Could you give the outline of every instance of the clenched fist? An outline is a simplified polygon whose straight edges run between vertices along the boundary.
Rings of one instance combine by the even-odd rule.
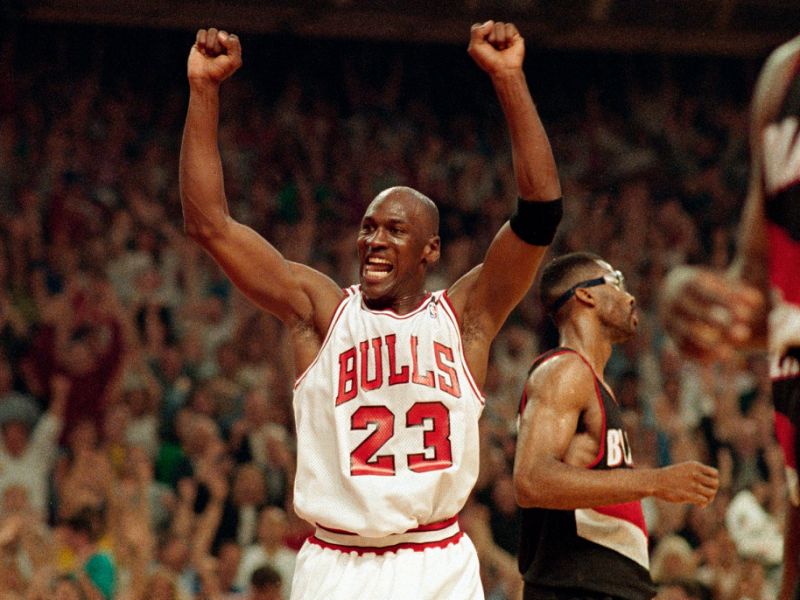
[[[195,43],[192,47],[188,58],[187,73],[190,84],[196,85],[211,84],[218,85],[233,74],[242,65],[242,47],[238,36],[212,28],[202,29],[197,32]]]
[[[524,57],[524,41],[515,25],[511,23],[497,22],[490,20],[482,24],[476,24],[472,26],[468,52],[478,65],[491,76],[499,75],[505,72],[521,69]]]

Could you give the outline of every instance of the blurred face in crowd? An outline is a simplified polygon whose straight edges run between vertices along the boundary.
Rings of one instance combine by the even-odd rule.
[[[189,560],[190,550],[185,540],[173,535],[172,537],[165,541],[159,552],[159,559],[162,564],[176,573],[180,573],[186,566]]]
[[[232,582],[236,576],[241,558],[242,550],[240,546],[234,542],[228,542],[221,545],[218,555],[217,568],[218,574],[222,582]]]
[[[68,444],[74,455],[78,455],[83,451],[95,450],[97,446],[98,438],[96,429],[93,423],[88,420],[83,420],[77,423],[69,435]]]
[[[247,600],[282,600],[282,593],[280,585],[268,585],[261,589],[253,588]]]
[[[78,583],[70,579],[60,578],[55,584],[52,596],[53,600],[83,600],[83,595]]]
[[[160,356],[159,364],[163,375],[166,380],[170,382],[174,381],[181,375],[183,368],[183,359],[179,348],[173,346],[169,346],[164,348]]]
[[[149,600],[175,600],[177,597],[175,582],[169,574],[163,571],[157,571],[151,575],[147,583],[146,596]]]
[[[30,508],[29,496],[26,488],[19,485],[14,485],[7,488],[4,492],[2,498],[2,504],[0,504],[0,512],[7,514],[24,511]]]
[[[111,442],[124,443],[126,439],[126,435],[130,417],[130,411],[126,404],[117,404],[110,408],[105,417],[104,422],[104,429],[105,439]]]
[[[64,368],[72,375],[80,376],[89,373],[92,369],[95,362],[95,358],[87,338],[82,338],[84,339],[72,341],[68,346],[67,350],[61,358]]]
[[[266,496],[266,485],[263,474],[257,466],[250,464],[245,464],[237,470],[233,488],[233,494],[234,500],[237,505],[257,505],[262,504]]]
[[[257,535],[260,542],[266,545],[281,544],[287,532],[288,524],[287,516],[283,510],[277,507],[269,507],[262,510],[259,519]]]
[[[255,425],[261,425],[268,420],[268,408],[269,400],[266,391],[260,388],[255,388],[247,392],[244,402],[243,412],[246,420]]]
[[[7,453],[14,458],[19,458],[24,452],[28,445],[29,433],[29,428],[27,424],[19,421],[9,421],[2,425],[2,437],[4,446]]]

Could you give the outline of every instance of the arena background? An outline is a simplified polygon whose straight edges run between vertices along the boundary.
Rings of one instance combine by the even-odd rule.
[[[81,566],[62,532],[69,517],[88,516],[100,547],[111,551],[120,573],[115,598],[244,598],[253,566],[269,562],[288,586],[294,552],[309,530],[291,511],[294,440],[290,403],[292,367],[280,326],[244,303],[216,268],[182,235],[176,159],[186,104],[185,62],[197,27],[218,26],[241,34],[245,65],[223,89],[221,138],[231,210],[295,259],[311,263],[344,284],[353,281],[353,237],[362,209],[375,192],[391,183],[414,184],[441,204],[444,257],[430,284],[446,285],[477,260],[514,201],[504,123],[490,85],[465,52],[470,24],[489,18],[516,21],[527,41],[526,75],[552,141],[562,176],[567,213],[553,251],[595,250],[623,269],[642,310],[641,336],[615,352],[606,374],[625,409],[638,464],[655,466],[694,457],[720,467],[723,488],[713,506],[704,511],[646,502],[655,578],[664,588],[676,581],[700,599],[774,598],[778,583],[785,484],[772,428],[764,359],[758,355],[704,367],[685,361],[672,350],[656,318],[658,285],[669,267],[694,261],[725,267],[732,255],[747,172],[747,108],[755,77],[767,52],[796,33],[800,4],[786,0],[600,0],[243,2],[11,0],[0,12],[0,421],[25,423],[40,441],[25,495],[19,496],[0,467],[0,544],[5,561],[0,588],[8,597],[53,598],[54,576]],[[532,292],[515,311],[494,346],[487,384],[480,482],[461,519],[479,548],[488,598],[516,598],[520,584],[514,562],[517,521],[510,478],[516,404],[524,375],[536,352],[553,344],[552,332]],[[40,417],[55,406],[66,418],[62,435]],[[225,510],[215,521],[207,508],[218,495]],[[265,527],[255,532],[256,511]]]

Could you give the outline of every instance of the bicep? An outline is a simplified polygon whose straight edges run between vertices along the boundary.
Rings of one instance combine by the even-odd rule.
[[[328,315],[319,313],[330,307],[331,314],[342,293],[341,289],[326,276],[310,268],[302,269],[286,260],[280,252],[250,227],[228,219],[224,232],[202,240],[203,247],[210,254],[240,291],[261,308],[273,314],[285,322],[296,320],[313,320],[318,323],[327,321]]]
[[[554,402],[549,401],[539,398],[530,399],[525,411],[520,418],[520,427],[516,451],[515,470],[524,473],[528,473],[540,465],[542,459],[561,460],[577,430],[577,426],[580,412],[571,410],[562,410],[556,407]]]
[[[533,373],[526,385],[528,402],[520,418],[520,426],[516,453],[515,470],[519,475],[526,476],[550,460],[561,461],[578,429],[578,425],[587,402],[593,392],[587,376],[570,364],[568,368],[549,368],[549,372]],[[550,360],[564,360],[565,356]]]

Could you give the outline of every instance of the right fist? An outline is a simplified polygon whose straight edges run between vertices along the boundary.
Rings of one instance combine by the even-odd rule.
[[[716,468],[694,461],[688,461],[668,466],[657,469],[658,479],[658,488],[654,495],[663,500],[673,503],[689,503],[704,507],[710,503],[715,497],[719,487],[719,474]]]
[[[195,44],[191,48],[188,61],[187,74],[190,82],[201,83],[220,83],[232,75],[242,65],[242,52],[241,43],[237,35],[211,28],[207,30],[202,29],[197,32]]]

